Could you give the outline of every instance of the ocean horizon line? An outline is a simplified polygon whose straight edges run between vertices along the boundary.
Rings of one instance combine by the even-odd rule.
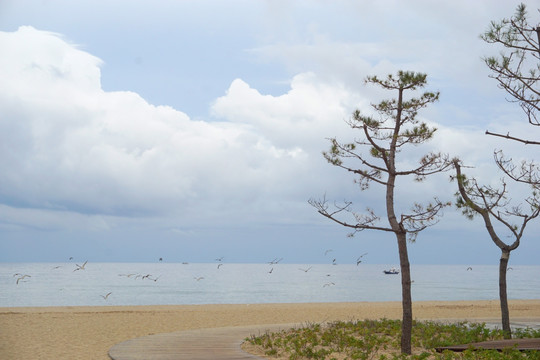
[[[273,263],[270,261],[255,262],[257,261],[170,261],[165,260],[161,261],[128,261],[130,260],[122,261],[96,260],[84,258],[78,258],[71,260],[56,260],[38,261],[25,260],[17,261],[4,261],[0,260],[0,264],[22,264],[26,263],[45,264],[55,264],[60,263],[65,264],[88,261],[93,263],[112,264],[178,264],[182,265],[197,264],[205,265],[206,264],[233,264],[256,265],[266,264],[283,265],[304,265],[308,264],[319,265],[333,265],[332,261],[320,262],[318,261],[314,262],[304,261],[306,262],[287,261],[283,260],[278,263]],[[499,262],[487,263],[423,263],[418,263],[410,262],[410,266],[469,266],[499,266]],[[394,263],[390,262],[379,263],[369,262],[365,261],[357,266],[370,265],[392,266],[399,267],[399,261]],[[540,266],[538,263],[510,263],[509,266]],[[349,262],[345,261],[336,263],[335,265],[357,265],[356,262]]]

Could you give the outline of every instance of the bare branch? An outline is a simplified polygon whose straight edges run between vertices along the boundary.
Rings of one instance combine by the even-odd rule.
[[[317,209],[318,213],[331,220],[345,227],[354,229],[355,232],[365,230],[378,230],[392,232],[393,230],[387,227],[374,225],[381,219],[368,207],[365,214],[354,213],[351,209],[352,202],[345,201],[341,204],[335,203],[333,205],[333,210],[329,211],[329,205],[326,196],[319,200],[311,199],[307,202]],[[356,222],[351,222],[343,220],[338,217],[342,212],[347,212],[354,218]]]
[[[443,172],[450,170],[453,166],[452,162],[447,154],[435,153],[430,153],[420,158],[420,164],[417,168],[405,171],[399,171],[395,173],[398,175],[414,175],[416,181],[423,181],[427,176]]]
[[[494,153],[495,162],[502,171],[514,181],[531,185],[533,188],[540,189],[540,165],[532,161],[528,162],[526,161],[522,161],[519,167],[513,162],[512,158],[506,158],[501,150],[496,150]]]
[[[540,141],[535,141],[527,140],[511,136],[510,136],[508,132],[505,136],[504,134],[493,133],[487,130],[486,130],[485,134],[489,135],[496,136],[512,140],[524,143],[525,144],[527,144],[540,145]]]
[[[400,222],[405,229],[406,227],[410,241],[414,241],[417,237],[418,233],[430,226],[436,224],[439,220],[443,208],[451,205],[451,202],[441,202],[439,199],[435,198],[434,203],[430,203],[425,206],[421,204],[415,203],[412,209],[412,214],[402,214]]]

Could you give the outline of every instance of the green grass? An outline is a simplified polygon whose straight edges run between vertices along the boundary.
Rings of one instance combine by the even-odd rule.
[[[413,355],[407,356],[400,354],[401,321],[397,320],[382,319],[344,322],[340,321],[326,324],[308,324],[302,327],[273,333],[268,333],[258,336],[252,336],[245,339],[247,343],[255,347],[258,353],[264,354],[270,358],[283,358],[292,360],[309,359],[329,359],[342,360],[347,359],[380,360],[463,359],[485,360],[496,359],[533,359],[540,360],[540,351],[527,351],[521,352],[514,349],[510,349],[500,352],[492,350],[468,350],[462,353],[447,351],[440,353],[435,352],[434,348],[438,347],[484,341],[503,339],[503,334],[501,330],[488,329],[485,324],[463,323],[446,324],[435,322],[415,322],[413,326],[412,344],[413,348]],[[540,337],[540,330],[528,329],[515,329],[513,338]]]

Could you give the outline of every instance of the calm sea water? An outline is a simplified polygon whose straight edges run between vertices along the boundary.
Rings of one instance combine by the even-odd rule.
[[[328,302],[389,301],[401,301],[400,275],[384,275],[383,270],[391,267],[386,265],[338,265],[316,264],[312,265],[294,264],[222,264],[218,269],[218,264],[124,263],[88,263],[83,270],[75,271],[75,263],[54,264],[48,263],[0,263],[0,307],[29,306],[161,305],[204,304]],[[498,299],[498,266],[473,266],[471,271],[464,265],[412,265],[413,300],[485,300]],[[540,299],[540,266],[514,266],[508,273],[508,295],[510,299]]]

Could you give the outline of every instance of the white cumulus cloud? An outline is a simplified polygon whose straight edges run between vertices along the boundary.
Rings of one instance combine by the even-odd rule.
[[[2,150],[0,157],[0,197],[3,204],[11,207],[91,214],[130,216],[165,214],[181,214],[190,218],[196,213],[204,219],[204,214],[248,213],[274,211],[285,213],[280,203],[306,204],[314,169],[322,164],[320,150],[325,143],[324,135],[344,128],[343,118],[350,112],[352,97],[337,86],[318,84],[313,74],[298,75],[293,81],[289,93],[276,97],[262,95],[241,80],[234,80],[226,94],[215,102],[213,112],[219,121],[195,121],[182,112],[166,106],[153,106],[135,93],[126,91],[106,92],[100,86],[100,68],[102,61],[55,34],[22,26],[17,32],[0,34],[1,47],[11,55],[0,60],[0,73],[4,81],[0,93],[0,133]],[[315,142],[317,154],[310,153]]]

